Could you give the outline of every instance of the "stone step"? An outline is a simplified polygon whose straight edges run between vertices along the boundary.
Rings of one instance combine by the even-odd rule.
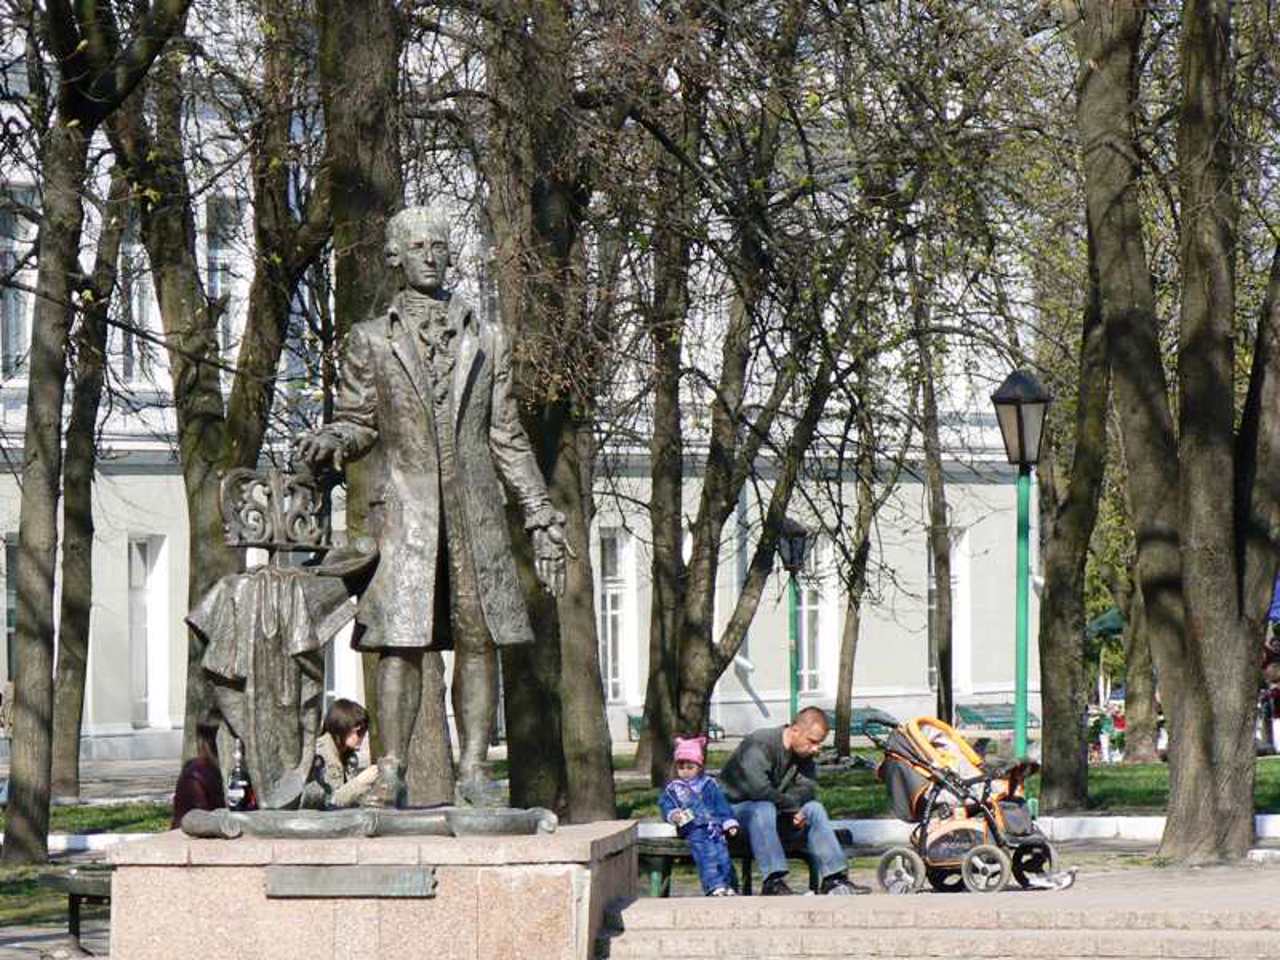
[[[702,898],[638,899],[628,904],[617,917],[617,933],[607,943],[609,960],[655,957],[735,957],[777,960],[828,958],[933,958],[1072,960],[1090,958],[1280,958],[1280,911],[1274,908],[1280,871],[1270,866],[1189,870],[1138,869],[1081,877],[1072,889],[1060,892],[1011,891],[993,895],[924,893],[915,896]]]
[[[1109,905],[1070,896],[1070,891],[1062,894],[1021,892],[992,895],[964,894],[923,894],[911,897],[879,895],[849,898],[792,897],[788,898],[743,897],[728,899],[697,898],[639,899],[627,906],[621,915],[626,931],[724,930],[772,927],[851,930],[875,929],[952,930],[1058,930],[1133,931],[1156,930],[1210,931],[1280,931],[1280,913],[1266,901],[1243,901],[1216,909],[1165,903],[1155,890],[1149,906]]]
[[[643,958],[684,958],[731,957],[755,960],[861,960],[868,958],[948,958],[972,960],[1095,960],[1107,958],[1235,958],[1246,960],[1280,957],[1280,938],[1260,930],[1007,930],[1001,929],[969,930],[857,928],[821,929],[798,927],[748,927],[709,929],[628,930],[608,943],[608,960],[639,960]]]

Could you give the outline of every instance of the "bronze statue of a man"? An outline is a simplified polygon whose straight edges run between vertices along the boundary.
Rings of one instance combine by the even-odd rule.
[[[458,777],[462,790],[479,780],[496,706],[496,644],[532,643],[533,636],[509,539],[501,480],[518,499],[532,540],[537,574],[547,591],[559,596],[564,586],[564,516],[554,510],[512,397],[510,346],[503,328],[480,317],[463,299],[444,289],[445,273],[451,262],[447,226],[430,208],[411,207],[396,214],[387,224],[387,263],[402,274],[404,283],[385,314],[354,325],[345,345],[334,421],[297,441],[296,456],[314,469],[341,469],[344,462],[370,457],[368,530],[379,546],[379,559],[371,581],[359,600],[353,647],[378,653],[377,706],[384,751],[378,795],[395,803],[420,701],[423,651],[452,648],[456,654],[452,697],[461,746]]]

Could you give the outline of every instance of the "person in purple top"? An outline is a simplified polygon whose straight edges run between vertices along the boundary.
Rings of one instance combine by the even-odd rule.
[[[705,894],[711,896],[731,896],[736,894],[736,879],[729,854],[726,836],[736,836],[739,826],[728,803],[714,778],[704,772],[706,737],[676,738],[674,754],[675,778],[667,784],[658,801],[664,820],[676,826],[679,835],[687,841]]]

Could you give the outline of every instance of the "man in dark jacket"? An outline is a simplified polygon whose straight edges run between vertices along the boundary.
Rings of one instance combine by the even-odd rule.
[[[869,893],[869,889],[851,882],[847,876],[847,861],[822,804],[816,799],[817,777],[814,760],[830,729],[825,714],[815,706],[800,711],[789,726],[759,730],[745,737],[721,772],[720,782],[738,820],[747,830],[754,860],[758,861],[763,878],[762,895],[788,895],[794,892],[786,883],[788,869],[783,840],[801,832],[809,853],[819,864],[822,894],[843,895]]]

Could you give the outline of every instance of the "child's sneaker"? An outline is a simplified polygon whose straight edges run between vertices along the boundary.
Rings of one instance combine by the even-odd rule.
[[[718,897],[730,897],[738,895],[731,887],[724,886],[713,889],[707,896]]]

